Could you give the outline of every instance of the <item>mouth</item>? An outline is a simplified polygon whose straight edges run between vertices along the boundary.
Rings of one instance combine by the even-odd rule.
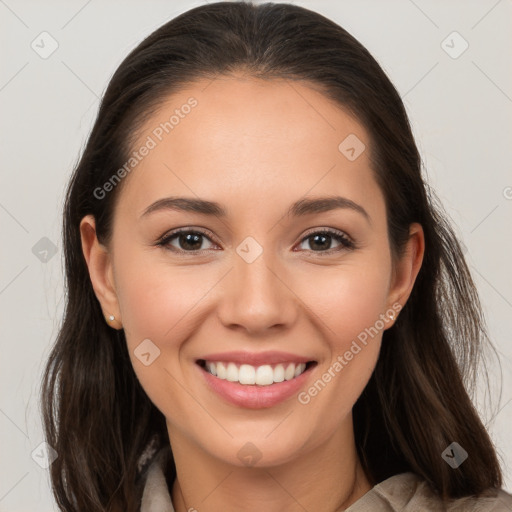
[[[246,386],[271,386],[296,379],[317,365],[317,361],[297,362],[286,362],[270,364],[253,365],[222,361],[212,361],[199,358],[196,362],[204,371],[220,380],[224,380]]]

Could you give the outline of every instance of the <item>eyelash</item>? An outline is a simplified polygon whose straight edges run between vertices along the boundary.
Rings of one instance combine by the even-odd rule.
[[[299,244],[300,245],[306,240],[314,235],[329,235],[341,244],[341,246],[337,248],[332,248],[325,251],[309,251],[321,256],[325,254],[330,255],[343,249],[349,250],[353,250],[357,248],[356,244],[342,232],[337,230],[327,228],[316,231],[313,231],[305,235],[301,240]],[[178,235],[183,233],[192,234],[198,234],[203,236],[213,243],[213,242],[208,234],[200,229],[180,228],[160,238],[156,245],[164,248],[178,254],[186,254],[193,255],[209,249],[188,251],[177,249],[169,245],[170,241]]]

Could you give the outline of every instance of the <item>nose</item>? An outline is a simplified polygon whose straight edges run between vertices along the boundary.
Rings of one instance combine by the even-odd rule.
[[[275,264],[269,265],[264,252],[254,261],[249,263],[236,256],[233,268],[227,277],[218,308],[218,316],[224,326],[230,329],[243,330],[252,335],[264,334],[279,328],[284,329],[290,328],[297,320],[300,302],[288,283],[287,272]]]

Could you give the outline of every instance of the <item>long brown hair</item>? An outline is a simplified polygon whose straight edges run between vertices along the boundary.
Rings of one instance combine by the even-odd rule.
[[[162,445],[169,443],[165,419],[141,387],[131,366],[124,333],[108,327],[94,292],[82,251],[79,224],[88,213],[95,216],[98,240],[108,246],[112,231],[112,216],[122,183],[101,199],[95,194],[126,161],[139,126],[168,95],[196,79],[227,74],[242,69],[255,77],[301,80],[320,88],[325,95],[356,116],[370,134],[372,168],[385,197],[390,245],[395,258],[401,255],[411,222],[423,225],[426,247],[424,260],[411,295],[394,326],[384,332],[380,357],[368,384],[353,409],[357,449],[367,475],[374,484],[400,472],[413,471],[429,482],[443,497],[461,497],[503,485],[495,449],[468,395],[474,384],[483,344],[488,343],[477,292],[453,229],[423,177],[421,162],[401,97],[374,58],[358,41],[334,22],[310,10],[290,4],[255,5],[245,2],[219,2],[195,8],[164,24],[134,49],[116,70],[103,97],[93,129],[69,183],[63,214],[63,240],[67,294],[63,323],[45,369],[42,390],[42,406],[46,440],[59,454],[50,468],[52,488],[61,511],[137,511],[141,502],[141,472],[136,463],[147,444],[156,436]],[[440,455],[455,440],[469,453],[469,459],[454,470]]]

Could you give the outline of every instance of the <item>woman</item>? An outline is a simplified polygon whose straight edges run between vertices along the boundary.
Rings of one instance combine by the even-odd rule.
[[[476,362],[486,340],[476,291],[457,239],[422,178],[420,158],[401,99],[385,74],[364,47],[338,25],[316,13],[294,5],[223,2],[197,7],[164,24],[129,54],[111,79],[87,145],[70,181],[64,213],[64,238],[68,299],[63,325],[47,366],[42,394],[47,442],[60,454],[50,469],[54,494],[62,511],[238,511],[489,510],[512,510],[512,497],[503,491],[501,469],[492,443],[466,391],[476,379]]]

